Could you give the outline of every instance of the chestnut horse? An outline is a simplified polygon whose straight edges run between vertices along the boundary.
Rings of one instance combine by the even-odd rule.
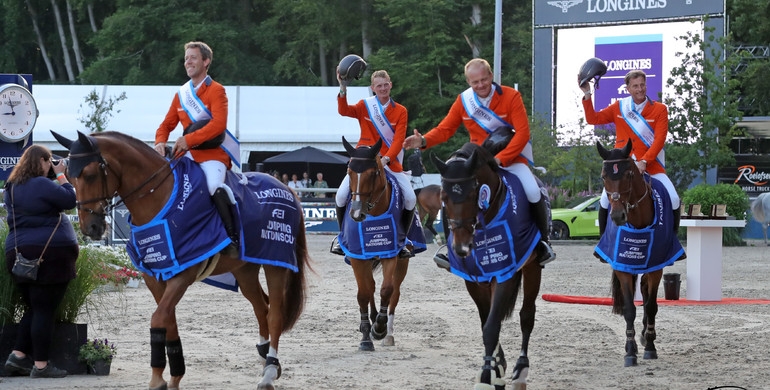
[[[441,243],[441,238],[433,226],[441,209],[441,200],[440,198],[441,186],[433,184],[415,190],[417,197],[417,204],[419,208],[419,214],[421,218],[426,218],[422,225],[430,231],[437,243]]]
[[[79,132],[78,140],[71,140],[54,133],[58,142],[70,150],[70,177],[77,193],[77,205],[81,231],[87,236],[96,240],[101,238],[107,227],[105,217],[109,214],[113,198],[119,195],[131,214],[132,226],[143,226],[155,217],[169,200],[174,184],[171,163],[143,142],[127,135],[115,132],[101,132],[87,136]],[[266,359],[258,389],[273,389],[273,380],[280,377],[281,370],[277,355],[280,336],[295,324],[303,310],[306,294],[305,276],[308,260],[304,221],[300,220],[294,247],[298,272],[279,266],[258,264],[231,257],[226,250],[219,254],[219,260],[210,275],[232,273],[239,285],[242,294],[251,304],[258,321],[260,338],[266,341],[257,345],[260,357]],[[165,281],[144,273],[143,277],[158,306],[151,318],[151,361],[152,373],[148,388],[155,390],[178,388],[185,371],[175,309],[185,292],[207,265],[207,260],[183,270]],[[163,377],[167,353],[171,378],[167,383]],[[261,285],[259,275],[263,267],[267,284],[267,295]]]
[[[494,249],[485,245],[474,248],[479,242],[479,236],[484,241],[486,232],[485,225],[493,221],[502,213],[515,206],[511,201],[506,202],[508,191],[500,175],[494,157],[488,150],[473,143],[467,143],[445,162],[431,155],[442,177],[441,199],[445,205],[443,218],[449,231],[445,232],[449,248],[459,258],[466,258],[478,265],[481,257],[492,256]],[[502,275],[492,277],[487,281],[475,281],[463,275],[466,288],[477,307],[483,331],[484,354],[481,372],[476,379],[475,389],[503,389],[505,385],[505,372],[507,365],[503,350],[499,343],[502,322],[513,314],[518,293],[523,283],[523,300],[520,312],[520,325],[522,333],[521,351],[513,372],[514,389],[525,389],[529,365],[527,353],[530,336],[534,327],[536,307],[535,302],[539,293],[542,267],[536,262],[537,250],[532,251],[519,265],[512,276]],[[488,196],[480,201],[480,192],[483,187]],[[519,213],[524,214],[529,208],[519,206]],[[530,217],[531,229],[537,229]],[[453,264],[451,272],[458,273]],[[482,210],[481,205],[488,202]],[[533,248],[538,241],[534,239]],[[508,226],[513,231],[516,227]],[[511,261],[510,255],[506,258]]]
[[[363,259],[346,256],[352,267],[358,287],[357,298],[360,310],[360,324],[359,329],[362,334],[359,350],[366,351],[374,351],[373,340],[382,340],[382,346],[395,346],[393,331],[394,313],[400,298],[400,287],[407,273],[409,263],[409,259],[396,256],[388,258],[375,258]],[[347,171],[351,196],[348,214],[352,220],[346,219],[343,223],[342,232],[346,231],[344,225],[350,222],[359,224],[368,218],[381,216],[390,209],[392,185],[387,177],[378,154],[383,140],[379,140],[372,146],[362,146],[355,148],[342,137],[343,144],[351,158]],[[376,286],[372,272],[381,264],[383,280],[380,289],[380,309],[377,313],[374,297]],[[370,305],[371,313],[367,312]]]
[[[606,150],[597,140],[597,149],[604,161],[601,175],[611,207],[609,217],[615,226],[636,229],[654,229],[657,222],[653,188],[640,172],[630,156],[632,144],[630,140],[623,149]],[[634,325],[636,314],[634,299],[638,275],[642,273],[640,285],[643,302],[643,326],[639,341],[645,348],[643,359],[657,359],[657,353],[654,342],[656,338],[655,325],[656,315],[658,311],[657,294],[664,266],[670,264],[684,252],[680,250],[674,257],[659,264],[654,263],[657,259],[648,260],[647,267],[633,273],[618,270],[622,265],[609,260],[613,268],[612,281],[613,313],[623,315],[626,323],[626,336],[624,365],[628,367],[637,365],[637,348]],[[680,249],[682,247],[674,237],[655,241],[655,246],[662,246],[673,240]],[[608,235],[609,226],[603,235]],[[615,239],[605,238],[614,243]]]

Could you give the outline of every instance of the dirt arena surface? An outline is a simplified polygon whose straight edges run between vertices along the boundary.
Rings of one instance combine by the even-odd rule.
[[[358,352],[360,336],[355,281],[351,269],[339,257],[327,253],[332,235],[312,235],[308,240],[316,274],[309,277],[310,292],[306,310],[295,328],[282,336],[279,351],[284,374],[276,382],[277,389],[471,389],[482,362],[483,348],[478,314],[460,278],[437,268],[432,260],[436,245],[411,260],[395,319],[396,347],[382,347],[376,342],[376,352]],[[657,322],[659,360],[640,360],[637,367],[623,368],[625,322],[620,316],[612,315],[608,306],[557,303],[538,300],[536,323],[529,347],[529,389],[706,389],[718,386],[738,386],[748,389],[770,389],[770,305],[659,306]],[[192,286],[176,309],[187,370],[181,389],[255,389],[261,370],[256,358],[257,324],[249,303],[239,294],[198,283]],[[146,389],[150,378],[149,321],[155,306],[149,291],[142,285],[137,289],[127,289],[122,293],[108,293],[105,303],[111,308],[110,315],[89,319],[89,337],[109,338],[119,348],[109,376],[74,376],[58,379],[2,378],[0,389]],[[558,259],[545,267],[540,293],[600,297],[609,297],[610,267],[591,256],[593,245],[590,241],[555,243]],[[770,300],[770,251],[758,241],[755,246],[723,249],[723,296]],[[511,369],[520,345],[520,330],[517,313],[503,324],[501,338]],[[686,297],[686,263],[682,260],[664,271],[682,273],[681,297]],[[636,332],[640,334],[642,308],[638,308]],[[512,388],[510,373],[506,373],[508,388]],[[665,296],[661,285],[658,298]]]

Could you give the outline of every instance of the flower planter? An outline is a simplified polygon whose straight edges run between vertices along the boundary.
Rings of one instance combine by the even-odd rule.
[[[136,279],[132,278],[126,283],[126,287],[131,288],[138,288],[140,283],[140,279]]]
[[[70,374],[81,375],[86,374],[87,370],[86,363],[78,361],[79,350],[80,346],[87,340],[87,324],[56,323],[50,353],[50,360],[55,367],[66,370]],[[0,359],[2,364],[0,364],[0,376],[5,376],[4,367],[5,361],[12,350],[15,343],[18,324],[11,324],[0,327]]]
[[[110,371],[111,363],[109,363],[105,360],[98,360],[88,365],[88,374],[97,375],[109,375]]]

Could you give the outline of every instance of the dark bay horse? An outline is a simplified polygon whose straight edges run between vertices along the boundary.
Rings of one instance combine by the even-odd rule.
[[[358,258],[347,256],[353,269],[358,288],[357,299],[360,309],[360,324],[359,329],[362,334],[359,350],[374,351],[373,340],[382,340],[382,346],[395,346],[393,327],[395,310],[400,298],[400,287],[407,273],[409,262],[409,258],[394,257]],[[351,222],[359,225],[369,218],[373,218],[384,215],[391,206],[392,184],[387,178],[378,154],[383,140],[379,140],[372,146],[362,146],[355,148],[343,138],[343,144],[351,158],[347,171],[351,195],[348,215],[352,220],[346,219],[343,223],[343,231],[345,231],[344,224]],[[383,279],[380,289],[380,309],[377,313],[374,296],[376,287],[373,272],[377,265],[381,266]],[[371,306],[371,313],[367,310]]]
[[[494,249],[485,243],[487,231],[494,240],[500,230],[487,230],[486,224],[494,222],[499,215],[514,207],[492,154],[485,149],[473,143],[467,143],[445,162],[431,155],[442,176],[442,187],[441,198],[445,206],[443,218],[448,226],[447,243],[451,251],[464,261],[480,263],[480,257],[495,257]],[[537,251],[530,249],[529,255],[524,255],[516,269],[516,264],[509,264],[510,270],[507,275],[498,275],[486,281],[475,281],[463,275],[466,288],[477,307],[482,326],[484,349],[483,365],[474,389],[503,389],[505,385],[505,371],[507,367],[503,350],[499,343],[502,322],[513,314],[518,293],[523,283],[523,300],[520,312],[520,324],[522,332],[522,341],[520,354],[513,372],[514,389],[525,389],[529,365],[527,353],[529,339],[535,323],[535,302],[539,292],[541,277],[541,266],[536,262]],[[534,236],[536,228],[530,218],[529,232]],[[519,213],[527,213],[528,207],[519,207]],[[508,241],[501,235],[502,241],[508,246]],[[452,272],[458,274],[453,263]],[[526,197],[522,195],[523,202],[527,202]],[[530,248],[535,248],[536,239]],[[509,225],[510,230],[517,229]]]
[[[623,149],[607,150],[597,141],[597,149],[604,161],[601,175],[611,207],[609,217],[616,226],[637,229],[654,229],[656,225],[663,224],[663,219],[658,223],[654,198],[659,192],[654,192],[650,182],[646,181],[630,156],[632,144],[630,140]],[[639,341],[645,348],[643,359],[657,359],[657,353],[654,342],[656,338],[655,321],[658,310],[657,294],[664,266],[674,262],[684,252],[674,249],[675,256],[656,265],[654,258],[647,261],[648,266],[633,272],[626,272],[619,269],[627,269],[616,254],[610,261],[613,268],[612,281],[613,313],[622,315],[626,323],[626,336],[624,365],[628,367],[637,365],[637,348],[634,325],[636,314],[634,299],[638,275],[642,273],[640,285],[643,302],[643,326]],[[672,229],[667,241],[656,238],[655,246],[663,246],[672,240],[681,248]],[[608,221],[608,226],[603,235],[608,236],[610,229],[615,230]],[[644,249],[640,250],[632,247],[630,252],[639,251],[647,253]],[[615,243],[615,238],[602,237],[603,240],[608,239]],[[641,233],[634,239],[643,240]],[[667,198],[658,202],[669,202]],[[661,214],[667,216],[671,214]]]
[[[79,138],[73,141],[54,133],[58,141],[70,151],[70,177],[77,193],[77,207],[82,232],[93,239],[100,239],[107,227],[105,218],[109,211],[112,198],[119,195],[131,213],[132,225],[140,227],[153,219],[167,203],[174,187],[171,164],[143,142],[121,133],[103,132],[87,136],[79,132]],[[258,353],[266,361],[258,389],[273,389],[273,380],[280,378],[281,370],[277,355],[280,336],[295,324],[303,310],[306,294],[305,273],[309,266],[304,226],[304,221],[300,220],[294,243],[298,271],[272,265],[262,265],[231,257],[224,250],[210,275],[217,275],[230,272],[238,282],[242,294],[251,303],[259,325],[259,333],[262,339],[270,341],[258,344]],[[176,307],[188,288],[208,265],[207,260],[183,270],[165,281],[143,273],[143,277],[158,306],[151,318],[151,361],[152,373],[149,385],[150,389],[178,388],[185,371],[184,361],[175,312]],[[259,278],[260,268],[264,268],[268,292],[264,291]],[[163,378],[167,354],[171,377],[168,383]]]
[[[424,227],[430,231],[438,243],[442,240],[433,226],[441,209],[441,202],[440,195],[441,189],[440,185],[433,184],[415,190],[417,197],[417,204],[419,208],[419,213],[420,217],[425,219],[422,223]]]

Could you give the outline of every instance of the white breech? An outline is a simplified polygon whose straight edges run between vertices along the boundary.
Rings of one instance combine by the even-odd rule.
[[[514,163],[509,166],[500,168],[514,174],[520,181],[526,194],[527,199],[529,203],[536,203],[540,201],[541,197],[541,192],[533,174],[527,165],[523,163]]]
[[[231,203],[235,204],[235,199],[231,189],[226,185],[224,184],[227,168],[224,163],[216,160],[210,160],[208,161],[200,162],[199,164],[206,178],[207,188],[210,195],[213,195],[218,188],[224,188],[227,193]],[[188,151],[185,157],[192,158],[192,157]]]
[[[673,184],[670,180],[665,173],[659,173],[650,176],[658,180],[663,184],[667,191],[669,195],[671,203],[672,209],[677,210],[680,206],[680,199]],[[608,197],[605,190],[603,189],[601,198],[600,199],[600,206],[605,209],[609,209],[610,203]]]

